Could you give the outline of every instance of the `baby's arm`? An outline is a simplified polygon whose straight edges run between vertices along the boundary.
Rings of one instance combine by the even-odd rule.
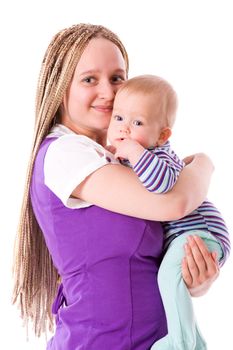
[[[176,182],[180,172],[183,168],[184,164],[170,148],[168,141],[164,146],[155,148],[154,150],[148,151],[137,142],[133,140],[129,139],[121,140],[117,146],[117,150],[115,156],[121,158],[128,159],[134,171],[137,175],[142,183],[150,192],[159,193],[165,193],[173,188],[173,187]]]
[[[145,150],[138,162],[133,168],[133,169],[138,176],[140,180],[147,189],[152,192],[159,193],[165,193],[173,188],[176,182],[180,172],[183,167],[183,163],[180,161],[176,161],[172,158],[172,154],[164,148],[159,148],[152,151]]]

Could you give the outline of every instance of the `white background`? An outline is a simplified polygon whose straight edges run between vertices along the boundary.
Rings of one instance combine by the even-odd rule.
[[[232,93],[233,71],[232,37],[233,31],[233,14],[230,7],[231,1],[186,0],[134,1],[129,2],[120,0],[76,1],[69,0],[9,1],[0,4],[0,13],[1,49],[0,53],[1,125],[0,149],[1,155],[1,177],[0,264],[1,284],[0,291],[1,329],[1,348],[9,349],[30,350],[45,349],[45,339],[35,339],[32,334],[28,343],[16,309],[10,302],[12,284],[11,273],[13,245],[23,190],[25,172],[31,141],[34,118],[34,105],[36,84],[42,57],[52,36],[60,29],[81,22],[105,25],[117,33],[124,43],[128,51],[130,60],[130,76],[147,73],[161,75],[172,83],[179,96],[179,110],[172,140],[173,146],[181,156],[201,151],[208,153],[212,158],[216,167],[209,192],[208,198],[216,203],[226,220],[231,234],[233,226],[232,221],[232,142],[233,97]],[[222,269],[219,278],[206,296],[194,300],[196,312],[200,327],[208,341],[210,350],[230,349],[232,341],[232,325],[231,314],[233,310],[232,257]]]

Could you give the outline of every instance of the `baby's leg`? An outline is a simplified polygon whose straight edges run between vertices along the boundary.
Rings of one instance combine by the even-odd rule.
[[[207,232],[199,231],[190,231],[179,236],[172,241],[164,257],[159,270],[158,279],[159,286],[166,314],[168,326],[168,335],[154,344],[152,348],[154,350],[202,350],[206,349],[206,344],[198,331],[195,320],[192,302],[189,292],[183,280],[181,272],[181,262],[184,255],[184,244],[187,243],[187,237],[191,235],[197,235],[204,239],[205,242],[210,251],[217,251],[220,260],[222,256],[222,253],[220,245],[212,235]]]

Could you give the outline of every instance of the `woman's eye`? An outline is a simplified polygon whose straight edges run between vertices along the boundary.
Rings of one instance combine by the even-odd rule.
[[[95,80],[95,78],[93,77],[85,77],[82,81],[86,83],[93,83]]]
[[[114,118],[116,121],[122,121],[123,119],[121,116],[117,115],[115,115]]]
[[[141,121],[137,120],[136,119],[133,123],[134,125],[139,126],[143,125]]]
[[[121,83],[126,80],[125,79],[123,76],[115,75],[117,76],[113,76],[112,78],[112,82],[115,83]]]

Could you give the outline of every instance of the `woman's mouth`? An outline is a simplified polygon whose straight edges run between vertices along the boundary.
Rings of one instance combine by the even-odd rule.
[[[95,106],[92,106],[92,109],[93,107],[96,111],[104,113],[111,113],[112,111],[112,106],[106,106],[99,105]]]

